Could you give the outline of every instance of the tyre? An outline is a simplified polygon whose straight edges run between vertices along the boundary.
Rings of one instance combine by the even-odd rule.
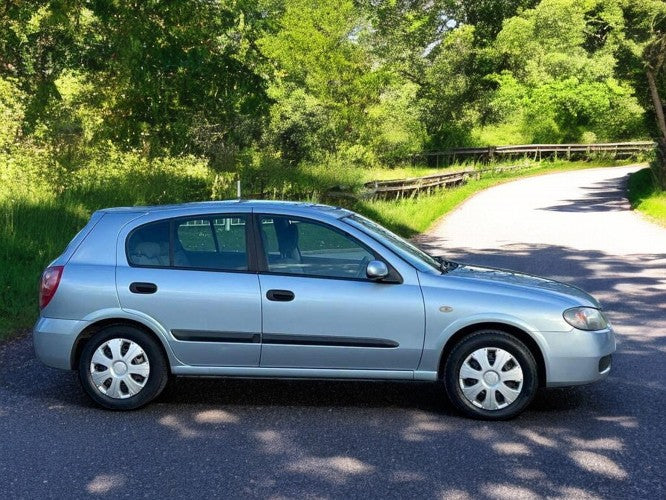
[[[85,344],[78,365],[79,379],[85,392],[98,404],[108,409],[117,410],[129,410],[139,408],[156,398],[163,390],[168,380],[168,370],[167,361],[158,342],[141,330],[128,325],[113,325],[100,330]]]
[[[483,330],[466,337],[455,346],[446,360],[444,368],[444,383],[448,397],[454,406],[465,415],[473,418],[489,420],[501,420],[513,418],[522,412],[530,403],[534,397],[538,386],[538,375],[536,362],[530,350],[521,342],[513,336],[501,331],[491,330]]]

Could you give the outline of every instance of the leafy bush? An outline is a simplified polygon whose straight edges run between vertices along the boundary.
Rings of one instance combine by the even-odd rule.
[[[10,147],[17,139],[20,131],[24,110],[21,102],[22,98],[22,94],[12,80],[0,77],[0,150]]]

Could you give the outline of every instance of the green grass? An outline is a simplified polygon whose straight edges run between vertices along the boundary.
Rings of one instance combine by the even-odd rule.
[[[645,168],[631,175],[628,182],[628,197],[632,207],[647,215],[650,219],[662,225],[666,226],[666,192],[658,189],[652,170],[649,168]]]
[[[216,181],[215,176],[200,160],[189,158],[147,160],[133,154],[113,154],[92,158],[81,168],[73,172],[55,175],[49,158],[28,152],[10,157],[0,154],[0,289],[2,293],[0,304],[0,339],[32,326],[38,314],[37,300],[38,282],[41,271],[60,253],[80,228],[84,226],[93,211],[102,207],[171,203],[210,199]],[[437,219],[480,190],[504,181],[546,171],[594,167],[600,163],[548,163],[516,173],[506,173],[473,181],[464,186],[411,200],[362,202],[352,207],[405,236],[411,236],[426,229]],[[329,170],[328,177],[321,179],[309,172],[304,173],[299,186],[297,174],[274,191],[285,198],[297,196],[303,186],[318,186],[320,191],[334,184],[337,178]],[[410,177],[435,172],[431,169],[417,168],[375,169],[362,172],[352,171],[353,175],[363,180]],[[230,196],[223,189],[220,196]],[[223,179],[231,190],[234,186]]]

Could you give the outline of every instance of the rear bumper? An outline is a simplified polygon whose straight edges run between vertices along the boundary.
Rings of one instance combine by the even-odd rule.
[[[39,318],[33,329],[33,341],[36,357],[44,364],[51,367],[68,370],[71,369],[72,352],[78,335],[85,327],[88,322],[76,320],[70,320],[47,318]]]
[[[546,360],[547,368],[547,387],[553,387],[580,385],[590,383],[603,379],[608,376],[612,368],[611,355],[616,349],[614,330],[610,329],[599,331],[584,331],[575,329],[570,332],[549,333],[544,335],[548,344],[549,352]]]

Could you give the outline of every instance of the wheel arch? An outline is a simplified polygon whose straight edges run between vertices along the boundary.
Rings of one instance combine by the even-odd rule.
[[[445,364],[448,357],[455,346],[457,344],[466,337],[481,330],[497,330],[513,336],[524,344],[530,351],[536,361],[537,367],[538,382],[539,387],[545,387],[547,382],[547,373],[544,355],[536,340],[526,331],[516,326],[500,322],[480,322],[468,325],[456,331],[446,342],[441,352],[438,367],[438,378],[442,377]]]
[[[171,359],[161,337],[151,328],[139,321],[127,318],[116,317],[114,318],[107,318],[98,320],[90,324],[79,333],[72,349],[70,361],[70,366],[73,371],[77,369],[79,360],[85,345],[95,334],[105,328],[112,326],[130,326],[140,330],[155,340],[160,347],[165,359],[169,366],[171,365]]]

